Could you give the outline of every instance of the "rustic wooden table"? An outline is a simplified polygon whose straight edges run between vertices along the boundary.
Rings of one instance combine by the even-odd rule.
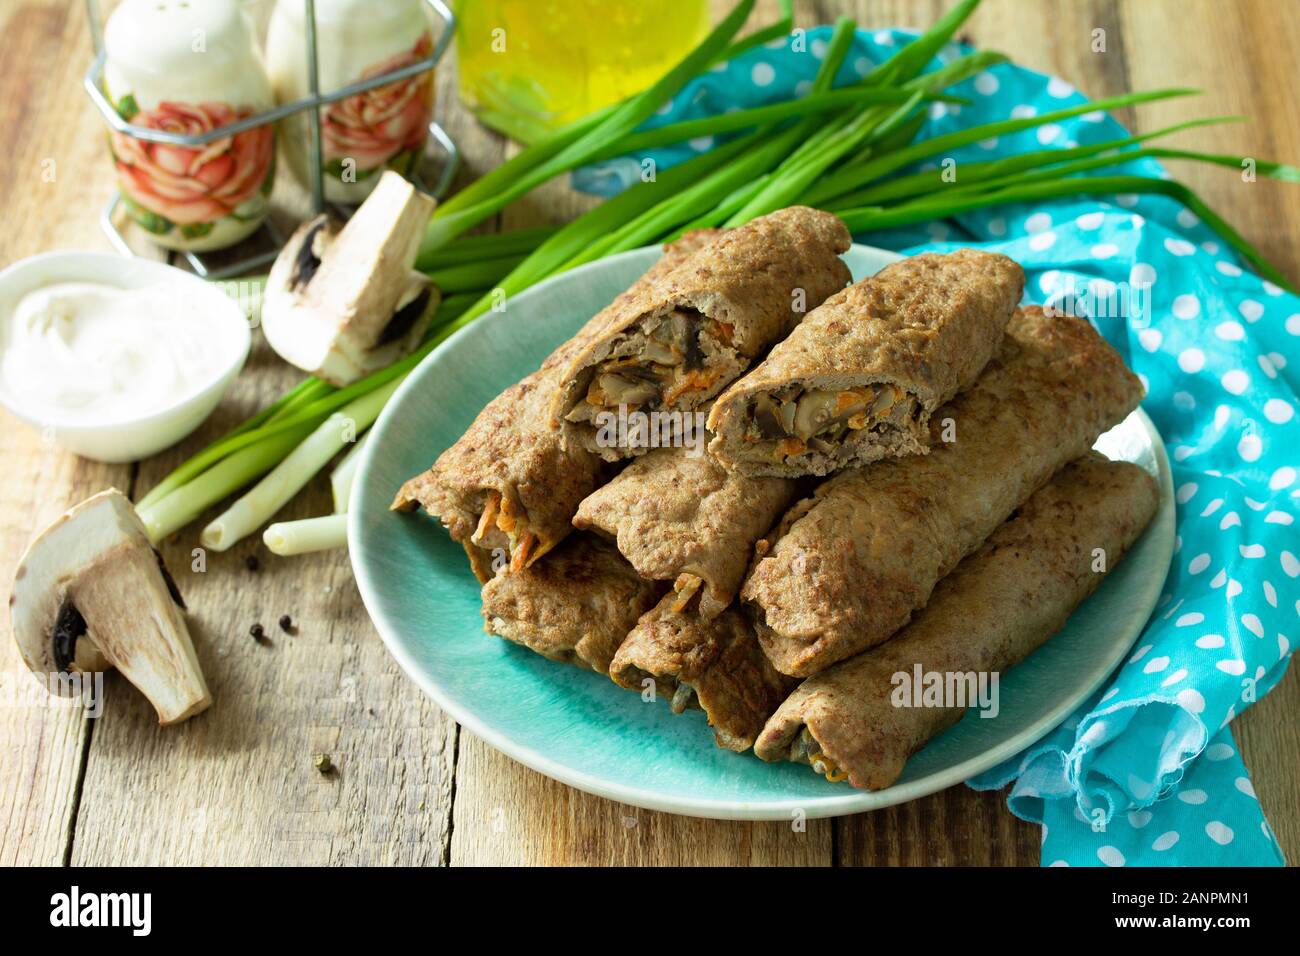
[[[365,614],[344,553],[279,560],[251,542],[210,558],[206,573],[188,573],[197,530],[192,526],[164,549],[191,607],[192,628],[216,702],[208,713],[178,728],[160,729],[149,704],[121,679],[109,677],[106,713],[94,721],[67,707],[0,706],[0,864],[1023,864],[1038,863],[1039,831],[1009,815],[1002,796],[958,787],[897,808],[806,826],[701,821],[622,806],[557,784],[496,752],[446,718],[397,670]],[[1300,56],[1300,5],[1206,0],[988,0],[961,36],[1063,77],[1094,97],[1175,84],[1202,87],[1206,96],[1151,105],[1119,116],[1131,129],[1146,130],[1195,116],[1241,113],[1255,117],[1252,125],[1199,130],[1179,139],[1193,148],[1294,160],[1300,159],[1300,115],[1294,106],[1294,65]],[[101,125],[79,88],[91,48],[81,4],[75,0],[9,0],[0,12],[0,51],[7,95],[0,99],[0,142],[6,143],[8,174],[0,178],[0,264],[53,248],[108,248],[95,220],[112,188]],[[25,542],[66,507],[111,484],[137,497],[191,453],[278,394],[297,377],[259,344],[235,392],[204,427],[181,446],[134,466],[106,466],[63,454],[7,415],[0,424],[0,579],[7,583]],[[1232,726],[1287,858],[1300,859],[1300,730],[1292,717],[1300,700],[1300,675],[1294,673]],[[1180,164],[1177,171],[1292,278],[1300,282],[1300,191],[1264,181],[1247,186],[1228,171]],[[927,25],[948,5],[944,0],[819,0],[798,5],[804,26],[851,12],[864,26]],[[438,115],[467,156],[466,179],[498,164],[513,147],[474,122],[457,103],[453,68],[440,71]],[[518,202],[492,226],[501,230],[564,220],[591,203],[557,182]],[[291,613],[299,632],[259,646],[246,636],[252,621],[272,622]],[[289,507],[290,518],[327,512],[329,492],[320,480]],[[26,677],[10,640],[0,641],[0,673],[10,686]],[[314,752],[330,752],[339,772],[324,778],[311,765]],[[1091,53],[1092,30],[1107,32],[1107,53]],[[244,562],[254,552],[262,559],[255,573]],[[766,23],[776,3],[763,0]]]

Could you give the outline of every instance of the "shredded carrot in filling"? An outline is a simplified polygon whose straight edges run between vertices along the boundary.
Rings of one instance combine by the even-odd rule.
[[[517,571],[526,567],[542,555],[547,549],[538,547],[539,537],[527,528],[527,515],[515,501],[493,489],[488,494],[484,508],[471,539],[474,544],[485,547],[484,541],[495,529],[507,535],[510,555],[509,571]]]
[[[494,490],[489,493],[486,505],[477,525],[475,532],[471,537],[471,541],[477,544],[490,531],[497,519],[501,498],[500,493]]]
[[[711,387],[721,374],[722,369],[698,369],[686,372],[681,381],[664,391],[662,398],[663,404],[670,405],[686,392],[706,390]]]
[[[499,529],[509,534],[515,531],[519,516],[513,501],[509,498],[501,498],[500,511],[496,523]]]
[[[824,776],[827,781],[834,783],[847,779],[847,773],[841,770],[823,754],[814,755],[810,762],[812,768],[815,772]]]
[[[671,608],[674,613],[682,613],[687,607],[703,583],[698,576],[688,573],[683,573],[674,581],[674,586],[677,596]]]
[[[713,320],[711,326],[711,330],[716,338],[728,345],[732,343],[734,332],[734,324]]]
[[[536,534],[527,531],[522,537],[517,548],[512,553],[509,569],[513,572],[518,571],[527,566],[529,554],[537,540]]]
[[[865,395],[861,392],[849,390],[845,391],[840,391],[836,396],[835,414],[840,414],[865,400]]]
[[[794,456],[802,453],[806,448],[806,444],[798,438],[791,437],[782,440],[777,444],[776,453],[781,458]]]

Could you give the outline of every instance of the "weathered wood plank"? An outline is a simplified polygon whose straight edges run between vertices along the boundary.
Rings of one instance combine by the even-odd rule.
[[[831,858],[831,821],[809,821],[801,833],[786,823],[754,823],[704,820],[644,810],[596,797],[555,782],[518,764],[465,731],[461,732],[451,860],[454,865],[575,865],[662,866],[829,865]]]
[[[79,8],[59,0],[6,4],[0,12],[0,56],[12,94],[0,99],[0,136],[6,145],[6,175],[0,177],[0,201],[5,227],[0,233],[0,265],[51,248],[106,248],[95,222],[103,203],[100,185],[80,175],[84,168],[105,168],[102,137],[85,135],[91,110],[79,93],[79,80],[90,48]],[[7,697],[0,709],[0,865],[30,864],[49,865],[62,863],[73,824],[88,724],[81,710],[52,703],[43,695],[23,665],[6,627],[0,644],[0,674]],[[16,563],[30,538],[69,506],[109,484],[130,489],[131,467],[98,465],[63,453],[41,434],[0,411],[0,459],[5,463],[0,484],[0,578],[7,594]]]

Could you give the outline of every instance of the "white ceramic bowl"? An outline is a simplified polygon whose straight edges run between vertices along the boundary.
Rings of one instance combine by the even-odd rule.
[[[152,261],[98,252],[50,252],[22,260],[0,272],[0,357],[8,346],[9,326],[13,310],[24,296],[43,287],[62,282],[95,282],[126,289],[163,285],[175,289],[178,309],[202,309],[211,316],[213,347],[229,358],[207,380],[194,382],[194,388],[171,404],[138,418],[92,422],[47,417],[24,405],[22,395],[13,393],[0,377],[0,403],[22,421],[48,434],[62,448],[90,459],[113,463],[135,461],[167,448],[195,430],[209,416],[242,368],[251,344],[251,328],[242,308],[219,288],[183,270]]]

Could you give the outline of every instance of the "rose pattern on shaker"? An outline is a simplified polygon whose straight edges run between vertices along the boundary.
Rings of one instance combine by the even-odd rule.
[[[245,220],[260,217],[272,182],[274,150],[272,127],[265,125],[197,147],[188,147],[149,143],[115,131],[111,136],[111,147],[120,184],[137,222],[154,233],[166,233],[177,225],[188,239],[208,234],[216,222],[229,215]],[[221,102],[194,104],[163,102],[151,110],[140,110],[129,93],[118,102],[118,111],[134,125],[187,135],[200,135],[253,114],[253,108],[238,109]],[[238,208],[256,198],[256,208]]]
[[[343,180],[350,168],[357,181],[369,177],[401,154],[401,161],[390,165],[405,174],[422,148],[433,109],[433,73],[429,71],[341,100],[324,109],[322,120],[322,141],[326,172]],[[412,48],[369,67],[358,79],[367,79],[427,58],[432,50],[432,34],[426,33],[421,36]]]

